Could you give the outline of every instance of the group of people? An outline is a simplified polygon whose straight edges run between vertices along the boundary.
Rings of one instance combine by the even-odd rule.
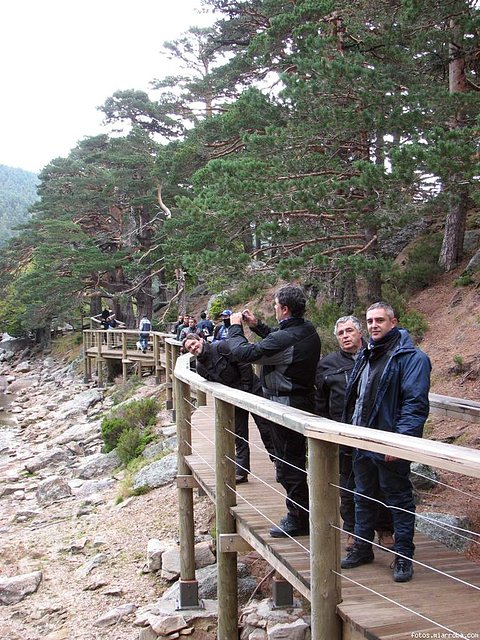
[[[306,298],[301,288],[289,284],[276,292],[274,306],[278,327],[267,327],[249,310],[228,314],[228,338],[210,344],[191,332],[183,338],[184,348],[197,357],[197,372],[205,378],[260,395],[273,401],[349,424],[420,437],[429,411],[430,362],[425,353],[415,347],[407,331],[400,329],[393,309],[387,302],[376,302],[365,311],[368,340],[363,338],[361,322],[354,315],[338,318],[334,330],[340,349],[320,359],[320,339],[314,326],[305,319]],[[415,505],[409,475],[410,463],[395,457],[358,449],[340,448],[341,513],[347,535],[347,552],[341,563],[342,569],[351,569],[374,560],[372,544],[377,530],[380,545],[392,548],[395,553],[392,578],[398,582],[408,582],[413,575]],[[309,497],[306,472],[306,438],[297,432],[254,416],[266,448],[276,467],[276,479],[285,488],[287,513],[270,531],[272,537],[299,536],[309,533]],[[248,417],[235,408],[236,441],[237,482],[248,482],[249,460],[244,448],[248,443]],[[244,324],[261,338],[258,342],[250,343],[243,333]],[[261,381],[254,377],[251,363],[262,365]]]
[[[230,317],[233,311],[226,309],[220,315],[220,321],[216,326],[204,311],[200,313],[200,320],[197,324],[196,317],[189,315],[179,315],[177,320],[171,332],[176,336],[176,340],[183,341],[188,334],[195,334],[206,340],[215,342],[228,339],[228,329],[230,325]]]

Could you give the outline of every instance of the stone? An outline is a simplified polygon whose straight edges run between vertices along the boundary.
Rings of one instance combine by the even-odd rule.
[[[163,458],[148,465],[142,469],[134,476],[133,487],[133,491],[144,491],[169,484],[174,480],[177,474],[177,457],[176,453],[171,453]]]
[[[162,555],[166,550],[166,546],[163,542],[158,539],[153,538],[148,540],[147,547],[147,558],[146,567],[148,572],[156,572],[162,568]]]
[[[106,454],[100,453],[87,457],[85,462],[78,470],[76,475],[82,479],[90,479],[108,474],[121,465],[121,461],[116,451],[114,450]]]
[[[99,502],[103,500],[99,494],[109,489],[115,485],[115,480],[110,478],[106,478],[98,480],[88,480],[82,483],[80,487],[73,489],[74,497],[92,500],[94,496],[98,495]]]
[[[24,599],[28,595],[35,592],[38,588],[42,580],[43,575],[41,571],[37,571],[30,573],[7,578],[0,578],[0,603],[6,605],[16,604]]]
[[[21,362],[15,367],[15,371],[21,373],[25,373],[30,372],[32,368],[29,362]]]
[[[76,572],[80,577],[85,577],[94,569],[107,561],[107,555],[102,553],[97,554],[87,562],[77,569]]]
[[[75,441],[83,443],[87,443],[95,439],[101,439],[101,420],[86,423],[82,423],[74,425],[64,430],[57,436],[52,439],[52,444],[66,444]]]
[[[472,538],[467,531],[458,530],[454,529],[468,529],[470,525],[469,521],[467,517],[459,517],[447,514],[435,512],[423,512],[416,514],[415,523],[416,529],[435,540],[437,540],[451,549],[459,552],[463,551],[472,544]]]
[[[146,627],[141,629],[138,638],[138,640],[157,640],[158,637],[155,631],[150,627]]]
[[[438,479],[438,475],[434,469],[428,465],[420,463],[414,462],[411,464],[410,477],[411,481],[415,489],[420,490],[425,490],[433,488],[437,485]]]
[[[309,625],[301,619],[299,619],[291,623],[279,623],[270,628],[267,628],[267,640],[307,640],[307,631],[310,638],[310,632]]]
[[[118,623],[123,620],[137,609],[137,605],[130,603],[126,603],[108,611],[98,618],[93,624],[98,627],[105,627],[112,626]]]
[[[50,465],[61,463],[66,461],[69,457],[67,452],[65,449],[56,447],[43,452],[25,463],[25,468],[28,472],[33,473],[38,471]]]
[[[188,626],[185,618],[181,615],[172,615],[168,616],[150,616],[149,622],[152,629],[159,635],[172,637],[171,635]]]
[[[39,485],[36,491],[36,497],[40,505],[47,505],[68,497],[71,496],[71,490],[66,480],[58,476],[50,476],[42,482]]]

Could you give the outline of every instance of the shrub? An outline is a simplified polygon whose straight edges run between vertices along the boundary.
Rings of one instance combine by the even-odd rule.
[[[428,328],[428,323],[424,316],[419,311],[412,310],[412,311],[402,314],[399,323],[400,326],[408,330],[414,342],[419,342],[423,339],[425,332]]]
[[[423,289],[432,284],[432,280],[441,273],[438,261],[442,240],[442,235],[437,233],[423,237],[412,249],[408,255],[404,271],[400,275],[397,285],[400,290],[410,294]]]
[[[128,424],[124,418],[116,417],[108,417],[103,419],[101,426],[102,437],[104,442],[104,452],[108,453],[114,449],[117,445],[120,437],[123,431],[128,428]]]
[[[474,284],[474,280],[471,274],[465,273],[460,276],[454,281],[454,285],[458,287],[463,287],[468,286],[472,284]]]
[[[122,433],[128,429],[137,428],[142,435],[148,432],[148,427],[153,426],[156,421],[156,416],[159,409],[158,401],[154,398],[146,398],[148,399],[136,400],[117,408],[107,417],[103,419],[101,427],[103,440],[105,444],[104,449],[106,453],[112,450],[118,445]]]
[[[132,460],[138,457],[149,443],[153,440],[154,436],[148,429],[143,431],[138,427],[128,427],[120,435],[116,449],[121,460],[125,466]]]

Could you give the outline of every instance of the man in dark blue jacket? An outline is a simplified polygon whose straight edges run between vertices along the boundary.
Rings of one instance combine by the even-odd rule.
[[[430,360],[422,351],[415,347],[407,331],[400,329],[392,307],[384,302],[377,302],[367,309],[366,318],[370,342],[358,357],[347,387],[345,409],[343,421],[349,423],[411,436],[420,437],[429,412]],[[357,493],[355,497],[355,533],[358,537],[353,548],[341,562],[342,569],[350,569],[373,561],[374,557],[371,543],[374,539],[377,504],[368,498],[375,498],[381,489],[387,505],[391,507],[394,526],[396,555],[393,566],[393,577],[396,582],[406,582],[412,579],[413,568],[415,508],[412,487],[409,477],[410,462],[395,457],[362,450],[355,450],[353,466]]]
[[[285,286],[278,290],[275,297],[275,314],[280,327],[273,329],[262,323],[247,309],[242,313],[232,313],[228,341],[235,359],[242,362],[263,364],[261,379],[264,398],[313,413],[314,407],[315,371],[320,354],[320,339],[313,325],[304,319],[306,299],[302,290],[295,286]],[[283,426],[272,423],[272,435],[276,458],[276,477],[286,491],[287,515],[281,519],[279,526],[275,526],[269,531],[272,537],[307,535],[309,531],[308,502],[308,487],[306,477],[306,437]],[[252,331],[262,338],[258,343],[249,343],[243,333],[242,321],[246,322]]]
[[[344,409],[345,395],[348,381],[354,367],[357,356],[366,345],[362,335],[363,331],[361,323],[358,318],[352,315],[339,317],[335,324],[334,333],[340,347],[339,350],[328,354],[319,360],[316,375],[315,414],[341,422]],[[347,533],[346,551],[351,550],[354,544],[355,510],[354,496],[355,486],[352,457],[352,448],[340,445],[339,457],[340,467],[340,512],[343,522],[343,528]],[[375,527],[378,535],[379,544],[388,548],[393,548],[393,528],[391,511],[383,505],[378,505],[378,510]]]

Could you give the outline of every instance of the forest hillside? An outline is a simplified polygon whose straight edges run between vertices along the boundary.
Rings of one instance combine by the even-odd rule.
[[[37,192],[38,178],[36,174],[17,168],[0,165],[0,246],[13,236],[15,227],[26,222],[30,218],[29,207],[37,200]]]

